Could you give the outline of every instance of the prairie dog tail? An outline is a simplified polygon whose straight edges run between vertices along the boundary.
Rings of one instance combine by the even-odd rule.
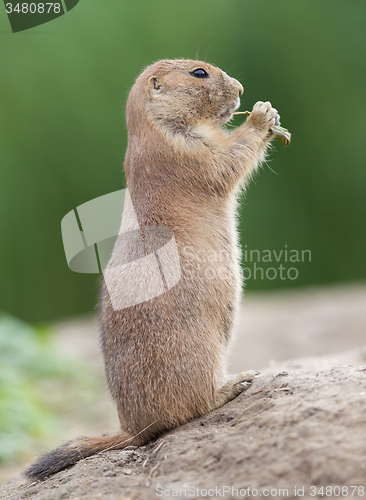
[[[91,438],[87,437],[83,437],[76,440],[68,442],[44,455],[41,457],[25,471],[25,475],[32,480],[43,480],[52,475],[74,464],[82,459],[103,451],[118,449],[122,449],[130,445],[143,445],[142,435],[134,436],[126,432],[112,436]]]

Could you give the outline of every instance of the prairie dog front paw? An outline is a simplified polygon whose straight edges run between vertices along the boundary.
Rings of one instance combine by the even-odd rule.
[[[279,126],[280,124],[280,116],[275,108],[274,109],[269,101],[265,102],[259,101],[254,105],[252,112],[248,118],[246,122],[248,126],[254,127],[257,131],[261,133],[265,136],[268,135],[270,136],[270,130],[274,125]]]

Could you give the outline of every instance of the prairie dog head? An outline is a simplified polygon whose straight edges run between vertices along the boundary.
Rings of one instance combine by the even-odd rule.
[[[127,125],[130,133],[137,123],[141,124],[145,121],[150,119],[159,127],[175,132],[183,131],[200,124],[209,124],[215,126],[219,126],[227,122],[240,104],[239,96],[243,93],[243,87],[239,82],[218,68],[205,62],[190,60],[162,60],[148,67],[138,78],[130,93],[127,105]]]

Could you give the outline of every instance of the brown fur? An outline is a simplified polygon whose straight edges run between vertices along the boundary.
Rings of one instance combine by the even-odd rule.
[[[236,193],[264,157],[268,143],[273,136],[269,130],[275,123],[279,124],[277,112],[267,103],[257,103],[246,122],[231,132],[222,128],[237,107],[243,90],[239,82],[217,68],[204,62],[187,60],[164,60],[151,65],[138,78],[130,93],[127,106],[128,146],[124,165],[127,185],[140,226],[162,226],[173,230],[179,253],[182,275],[178,284],[158,297],[122,310],[113,310],[106,286],[102,287],[100,306],[101,341],[109,387],[118,410],[122,434],[108,438],[84,438],[53,451],[28,470],[28,477],[43,478],[55,472],[55,456],[71,455],[70,461],[60,460],[62,468],[75,462],[75,450],[80,450],[80,458],[102,450],[144,443],[169,430],[224,404],[245,389],[256,372],[244,372],[221,388],[225,375],[225,360],[241,295],[241,280],[235,218]],[[126,281],[122,272],[115,284],[116,290],[137,285]],[[209,78],[196,78],[190,74],[196,67],[208,71]],[[117,249],[108,266],[118,265]],[[136,276],[137,282],[148,280],[147,276]]]

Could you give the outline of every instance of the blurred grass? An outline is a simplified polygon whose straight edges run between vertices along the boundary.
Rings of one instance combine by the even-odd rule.
[[[73,401],[77,406],[92,398],[95,390],[95,381],[89,370],[68,360],[56,352],[51,342],[52,330],[45,327],[33,327],[18,319],[2,314],[0,320],[0,465],[21,462],[43,449],[56,444],[57,437],[62,433],[64,423],[61,419],[67,411],[68,401]]]
[[[30,321],[45,321],[90,310],[96,302],[97,279],[96,275],[78,275],[68,270],[61,241],[60,222],[63,216],[77,205],[123,187],[122,163],[126,146],[124,107],[129,88],[143,67],[160,58],[202,58],[214,63],[242,82],[245,88],[241,110],[250,109],[257,100],[270,100],[281,114],[282,124],[292,132],[292,145],[285,150],[279,143],[268,164],[277,176],[265,166],[248,189],[241,212],[241,242],[252,249],[280,251],[283,247],[312,250],[312,263],[300,269],[298,280],[253,280],[247,282],[247,289],[263,289],[366,279],[365,251],[366,247],[365,210],[366,171],[364,157],[364,125],[366,66],[366,2],[362,0],[283,1],[204,0],[179,3],[165,0],[133,2],[82,0],[70,13],[35,29],[16,34],[11,34],[5,9],[0,9],[0,115],[0,252],[1,272],[0,305],[2,309]]]

